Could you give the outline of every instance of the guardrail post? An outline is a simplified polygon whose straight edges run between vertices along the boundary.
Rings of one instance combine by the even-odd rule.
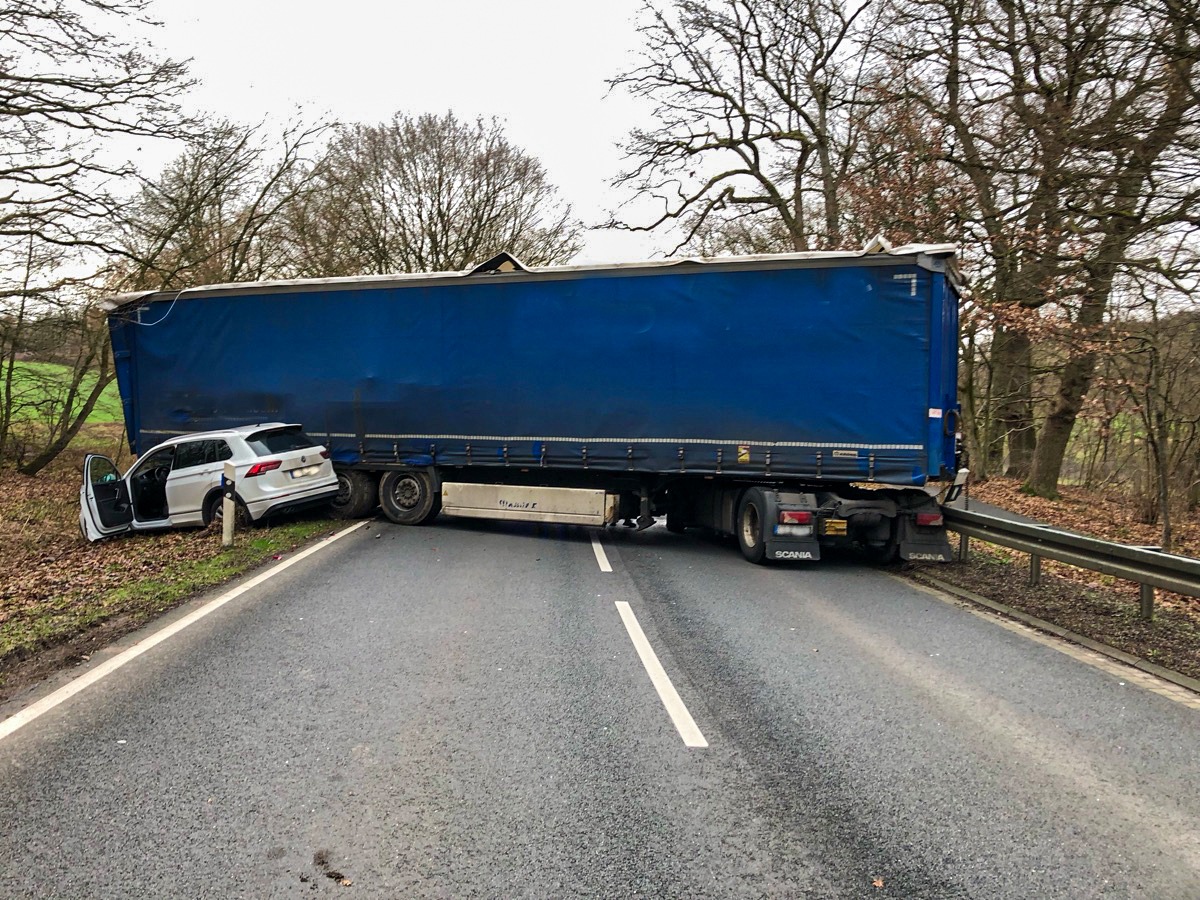
[[[1031,586],[1036,586],[1040,583],[1041,563],[1041,557],[1035,554],[1030,554],[1030,569],[1029,582]]]
[[[969,537],[966,533],[959,532],[959,549],[958,554],[960,562],[966,562],[969,555]]]
[[[1140,584],[1140,618],[1144,621],[1151,621],[1153,617],[1155,597],[1155,589],[1152,585],[1144,584]]]
[[[223,503],[222,516],[222,547],[232,547],[236,511],[235,466],[230,462],[225,462],[222,479]]]

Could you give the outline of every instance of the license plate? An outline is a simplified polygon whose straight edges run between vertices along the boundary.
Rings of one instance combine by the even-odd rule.
[[[824,522],[823,533],[827,535],[847,535],[847,524],[846,520],[836,519],[826,519]]]
[[[302,478],[317,474],[320,469],[320,465],[311,465],[303,467],[297,468],[290,470],[291,478]]]

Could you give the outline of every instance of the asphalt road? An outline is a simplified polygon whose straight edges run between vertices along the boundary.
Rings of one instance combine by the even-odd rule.
[[[590,530],[443,520],[429,528],[372,523],[219,609],[0,742],[0,897],[758,897],[867,898],[1200,897],[1200,713],[848,559],[797,568],[754,568],[729,547],[690,535],[609,530],[600,539],[612,572],[602,572]],[[632,641],[617,603],[627,604],[707,746],[686,747]]]

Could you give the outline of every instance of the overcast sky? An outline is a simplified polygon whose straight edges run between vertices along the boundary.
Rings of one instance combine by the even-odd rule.
[[[344,0],[338,3],[286,0],[155,0],[154,13],[165,24],[152,35],[162,54],[193,60],[192,71],[204,83],[194,94],[194,105],[236,119],[252,122],[266,115],[285,116],[298,104],[341,121],[381,122],[398,110],[414,114],[453,111],[461,117],[499,116],[510,140],[540,159],[578,216],[587,224],[598,223],[621,197],[607,183],[622,168],[618,143],[637,121],[646,121],[645,108],[618,91],[609,95],[605,81],[628,68],[639,45],[635,22],[642,0],[509,0],[503,4],[478,0],[429,0],[425,2]],[[609,232],[589,232],[578,263],[644,259],[669,245],[668,239]]]

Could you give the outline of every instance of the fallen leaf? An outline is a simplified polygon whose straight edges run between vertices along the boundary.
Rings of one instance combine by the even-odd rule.
[[[877,878],[872,881],[872,885],[877,888],[881,888],[884,886],[884,882],[882,878]]]
[[[338,883],[342,886],[352,886],[352,881],[348,878],[344,878]]]

